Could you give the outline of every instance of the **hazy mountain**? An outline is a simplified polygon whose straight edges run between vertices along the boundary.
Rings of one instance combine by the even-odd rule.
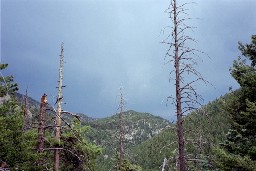
[[[15,97],[16,95],[17,99],[20,104],[24,104],[25,98],[26,98],[27,98],[27,102],[29,106],[29,107],[33,107],[32,106],[38,109],[40,108],[40,101],[39,103],[40,98],[39,96],[38,101],[28,96],[26,97],[27,96],[26,95],[19,93],[15,92]]]

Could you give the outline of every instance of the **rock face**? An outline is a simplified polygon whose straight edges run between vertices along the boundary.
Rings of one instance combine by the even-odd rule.
[[[123,113],[124,119],[124,135],[127,146],[133,146],[139,144],[144,141],[151,138],[159,133],[170,124],[170,122],[160,117],[158,117],[148,113],[141,113],[130,110],[130,111],[125,112]],[[119,118],[117,113],[116,115],[115,115],[111,117],[100,119],[95,120],[88,123],[92,128],[92,131],[90,137],[100,145],[107,145],[103,142],[109,143],[110,140],[113,144],[113,142],[119,134]],[[108,135],[108,137],[104,138],[103,134]]]

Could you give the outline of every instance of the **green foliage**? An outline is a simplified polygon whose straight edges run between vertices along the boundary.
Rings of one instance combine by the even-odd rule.
[[[21,114],[18,110],[18,106],[13,101],[9,100],[0,106],[0,147],[1,145],[0,152],[0,159],[8,162],[9,166],[13,166],[20,161],[16,160],[19,159],[22,154],[19,153],[22,149],[22,143],[21,145],[22,139],[22,121]]]
[[[33,141],[29,140],[36,135],[31,132],[23,132],[23,117],[21,108],[18,105],[16,99],[11,95],[18,89],[17,84],[13,83],[13,78],[14,77],[10,76],[0,78],[1,85],[0,86],[0,96],[1,100],[0,109],[0,151],[0,160],[6,162],[13,171],[15,167],[16,170],[37,170],[34,163],[37,159],[37,155],[35,155],[34,150],[31,148],[35,147]],[[4,69],[8,66],[5,64],[1,64],[0,69]]]
[[[230,94],[220,98],[212,102],[211,102],[192,113],[186,117],[184,122],[185,134],[185,144],[187,157],[187,161],[188,169],[193,170],[215,170],[211,163],[212,158],[214,154],[212,150],[213,147],[223,141],[230,125],[229,123],[230,119],[227,114],[227,112],[223,109],[226,102],[230,97]]]
[[[223,109],[226,102],[230,97],[230,95],[226,95],[206,105],[194,112],[185,117],[184,121],[185,143],[188,168],[190,170],[214,170],[212,163],[212,159],[214,155],[212,148],[219,143],[224,141],[226,133],[228,132],[230,118],[227,115],[226,111]],[[133,149],[134,159],[145,171],[158,171],[166,157],[168,160],[169,170],[176,170],[177,155],[177,144],[176,129],[176,125],[170,125],[170,127],[166,129],[156,136],[148,140],[137,146]]]
[[[138,163],[134,157],[133,153],[130,149],[141,143],[155,136],[166,127],[170,124],[167,120],[152,115],[148,113],[141,113],[130,110],[131,111],[124,112],[125,138],[124,142],[125,148],[125,154],[126,158],[133,163]],[[106,118],[95,120],[88,123],[92,128],[88,135],[89,139],[96,142],[99,145],[103,147],[103,155],[97,159],[97,170],[107,171],[113,168],[115,164],[115,159],[116,149],[118,145],[119,121],[118,115],[114,115],[114,116]]]
[[[113,169],[109,169],[107,170],[120,171],[142,171],[142,169],[139,165],[133,164],[127,159],[124,159],[122,166],[120,168],[120,158],[118,153],[116,153],[116,154],[113,161],[114,161],[114,165],[112,165]]]
[[[133,149],[133,155],[134,153],[133,159],[144,169],[153,169],[158,170],[162,163],[165,157],[166,158],[175,157],[177,152],[176,150],[177,142],[175,129],[172,129],[171,127],[166,129],[162,132],[156,136],[148,140],[137,146]]]
[[[61,138],[62,143],[61,146],[63,149],[61,155],[62,153],[62,163],[61,170],[65,171],[66,170],[71,170],[83,171],[91,170],[89,171],[95,170],[95,161],[97,157],[97,156],[101,154],[101,148],[100,148],[94,144],[90,143],[89,141],[85,139],[85,137],[90,127],[86,126],[81,126],[80,122],[75,119],[71,124],[72,130],[65,130]]]
[[[235,170],[235,169],[241,171],[255,171],[256,167],[256,161],[252,161],[249,156],[240,157],[242,156],[230,153],[229,153],[223,149],[219,148],[215,148],[214,151],[216,155],[215,157],[214,164],[220,169],[224,171],[228,171]]]
[[[52,155],[46,151],[45,151],[41,153],[37,153],[35,149],[37,141],[37,131],[36,129],[32,129],[25,132],[23,132],[23,139],[22,144],[23,148],[22,163],[18,163],[15,167],[15,168],[19,168],[19,170],[31,170],[29,171],[45,170],[46,168],[50,168],[52,166],[51,157]]]
[[[13,83],[13,76],[7,76],[5,77],[1,76],[0,79],[0,97],[3,97],[7,95],[8,94],[12,94],[16,91],[18,90],[18,85],[15,83]],[[8,66],[8,64],[0,64],[0,70],[6,69]]]
[[[239,57],[238,60],[234,61],[233,66],[231,69],[231,75],[236,79],[240,86],[240,89],[234,92],[233,91],[233,95],[226,104],[226,110],[230,115],[232,120],[230,129],[227,135],[227,139],[221,144],[224,149],[217,150],[217,154],[220,156],[219,161],[215,161],[219,167],[223,168],[240,170],[256,170],[255,164],[256,158],[256,92],[256,35],[252,36],[252,40],[251,44],[245,44],[239,43],[239,48],[244,58]]]
[[[133,164],[131,164],[129,160],[124,160],[123,166],[122,166],[120,171],[142,171],[142,168],[140,166]]]

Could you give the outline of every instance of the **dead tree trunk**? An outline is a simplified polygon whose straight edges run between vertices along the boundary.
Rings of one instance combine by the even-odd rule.
[[[196,53],[203,53],[196,49],[187,46],[188,42],[191,46],[191,44],[197,42],[192,37],[186,34],[186,32],[193,29],[193,27],[186,25],[185,21],[192,19],[188,17],[187,10],[185,7],[187,3],[181,5],[177,5],[177,0],[171,0],[170,6],[167,10],[170,18],[172,22],[172,26],[166,28],[171,28],[171,33],[167,37],[162,43],[169,45],[164,59],[168,59],[167,63],[171,62],[174,66],[174,70],[170,74],[175,73],[174,81],[175,89],[175,96],[167,97],[173,100],[173,105],[174,103],[176,108],[177,122],[178,150],[179,154],[179,159],[178,163],[180,171],[186,171],[185,147],[184,143],[183,122],[183,116],[190,111],[196,109],[202,99],[201,95],[198,94],[195,88],[194,84],[200,80],[201,80],[205,83],[207,82],[201,75],[194,67],[197,63],[193,57],[197,57],[199,55]],[[169,80],[172,81],[171,77]]]
[[[124,129],[123,114],[123,96],[121,88],[120,90],[120,111],[119,116],[120,132],[119,143],[120,147],[119,152],[120,152],[119,156],[120,154],[119,159],[119,169],[120,171],[123,165],[124,159]]]
[[[181,93],[180,80],[181,82],[180,73],[180,66],[179,53],[178,34],[178,30],[177,13],[176,0],[174,0],[173,5],[173,13],[174,31],[174,39],[175,57],[175,62],[174,66],[175,68],[176,92],[176,105],[177,123],[177,127],[178,141],[179,159],[179,164],[180,171],[184,171],[186,170],[185,159],[184,145],[183,128],[182,124],[183,122],[182,114],[181,97]]]
[[[40,112],[39,110],[38,123],[38,137],[37,150],[39,153],[43,151],[44,149],[44,144],[45,128],[45,117],[47,101],[47,95],[45,94],[41,97]]]
[[[163,162],[161,171],[165,171],[166,169],[165,170],[168,160],[167,162],[167,157],[166,159],[165,157]]]
[[[59,171],[60,159],[60,149],[58,149],[59,145],[60,145],[61,129],[61,116],[62,110],[61,105],[63,97],[62,94],[63,83],[62,85],[63,77],[63,72],[62,74],[64,59],[64,54],[63,56],[64,49],[63,44],[62,42],[61,49],[60,60],[59,73],[58,90],[57,103],[57,107],[55,123],[56,124],[55,133],[55,139],[59,144],[55,150],[54,151],[54,171]]]
[[[29,119],[28,108],[28,104],[27,97],[28,99],[27,90],[26,88],[26,93],[23,100],[24,100],[23,116],[24,117],[23,120],[24,121],[23,124],[23,130],[25,131],[30,128]]]

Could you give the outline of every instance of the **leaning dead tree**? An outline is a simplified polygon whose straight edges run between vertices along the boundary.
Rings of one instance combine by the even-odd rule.
[[[59,72],[58,90],[57,101],[56,100],[57,106],[55,122],[55,139],[58,144],[59,142],[59,146],[60,146],[61,128],[61,120],[62,122],[61,116],[62,112],[62,108],[61,106],[63,97],[62,93],[63,85],[63,72],[64,54],[63,56],[64,49],[64,45],[62,42],[61,49],[60,59]],[[54,171],[59,171],[60,159],[60,148],[59,150],[58,147],[54,150]]]
[[[167,11],[172,25],[165,28],[165,29],[170,29],[166,38],[161,42],[169,46],[165,56],[165,60],[167,60],[167,63],[172,63],[175,69],[170,72],[171,76],[169,81],[174,80],[175,88],[176,88],[175,95],[168,97],[176,107],[177,123],[178,149],[179,156],[178,165],[179,170],[183,171],[187,170],[186,165],[183,125],[183,116],[190,111],[196,109],[198,105],[201,105],[202,97],[198,92],[195,87],[195,83],[199,81],[207,82],[198,71],[195,67],[197,64],[195,57],[198,57],[198,54],[203,52],[193,48],[193,44],[197,41],[189,35],[190,32],[193,31],[193,27],[186,24],[187,21],[191,19],[188,15],[186,7],[187,3],[181,5],[177,4],[177,0],[172,0]],[[174,73],[174,79],[172,76]]]

